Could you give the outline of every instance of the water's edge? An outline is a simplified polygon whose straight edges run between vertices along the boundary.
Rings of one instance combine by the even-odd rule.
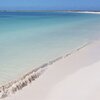
[[[31,82],[36,81],[34,80],[40,77],[38,76],[41,76],[47,68],[48,66],[53,64],[58,61],[67,57],[68,57],[74,53],[77,52],[90,44],[92,43],[90,42],[88,43],[86,43],[77,49],[74,50],[69,53],[68,53],[53,60],[48,62],[49,63],[44,63],[44,64],[37,68],[35,68],[29,72],[18,79],[10,82],[7,83],[9,84],[5,84],[1,86],[0,87],[0,99],[6,98],[7,97],[12,94],[13,94],[18,91],[30,84]]]

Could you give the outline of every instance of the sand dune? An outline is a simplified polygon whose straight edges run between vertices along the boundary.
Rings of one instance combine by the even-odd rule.
[[[51,65],[49,65],[47,70],[35,81],[26,87],[22,90],[13,95],[11,95],[8,97],[3,100],[68,100],[100,100],[100,95],[99,97],[100,91],[100,78],[99,80],[100,73],[99,75],[100,70],[99,65],[100,67],[100,41],[97,41],[87,46],[76,52],[65,58],[63,58],[60,60]]]

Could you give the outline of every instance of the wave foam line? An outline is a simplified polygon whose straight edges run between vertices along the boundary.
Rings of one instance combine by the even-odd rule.
[[[49,63],[46,63],[39,67],[34,69],[28,73],[24,75],[22,75],[24,76],[19,79],[14,81],[9,82],[9,83],[4,85],[0,87],[0,99],[6,98],[8,96],[15,93],[20,90],[22,89],[34,81],[42,75],[49,65],[51,65],[58,61],[62,59],[64,59],[69,56],[76,52],[77,52],[83,48],[90,44],[91,43],[86,43],[86,44],[77,49],[72,51],[73,52],[68,53],[63,56],[61,56],[53,60],[48,62]]]

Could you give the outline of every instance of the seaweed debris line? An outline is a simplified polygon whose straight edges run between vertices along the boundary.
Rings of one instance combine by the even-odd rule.
[[[36,68],[27,74],[23,76],[23,77],[18,80],[17,80],[10,82],[7,84],[0,87],[0,99],[4,98],[11,94],[13,94],[19,90],[20,90],[29,84],[37,78],[43,73],[46,68],[45,69],[45,65],[41,66],[43,67],[37,68]]]
[[[61,56],[53,60],[48,62],[49,63],[46,63],[41,66],[37,68],[34,68],[33,70],[26,74],[24,76],[17,80],[9,82],[9,83],[4,85],[0,87],[0,99],[6,98],[7,97],[12,94],[13,94],[22,89],[34,81],[38,78],[40,77],[38,76],[41,76],[48,67],[49,66],[50,68],[50,65],[54,64],[56,62],[69,56],[80,50],[85,47],[89,44],[91,43],[86,43],[86,44],[77,49],[73,50],[72,52],[68,53],[63,56]]]

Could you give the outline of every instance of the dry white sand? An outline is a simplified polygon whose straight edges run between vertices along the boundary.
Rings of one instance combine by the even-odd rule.
[[[52,65],[48,66],[48,68],[44,73],[44,74],[39,77],[36,81],[33,81],[33,83],[24,88],[20,91],[15,94],[8,97],[3,100],[100,100],[100,77],[99,79],[100,73],[100,41],[96,41],[98,42],[95,42],[86,47],[85,47],[77,52],[76,52],[68,57],[64,58],[57,62]]]
[[[80,11],[76,13],[82,13],[93,14],[100,14],[100,12],[94,12],[90,11],[92,12],[86,11]]]
[[[77,72],[67,77],[62,81],[57,84],[51,91],[45,100],[100,100],[100,60],[99,62],[89,66],[86,67],[88,68],[84,68]]]

